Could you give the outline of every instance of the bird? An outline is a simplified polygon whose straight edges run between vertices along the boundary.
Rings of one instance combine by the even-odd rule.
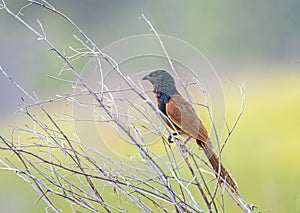
[[[233,178],[223,165],[221,164],[220,159],[215,153],[207,131],[205,127],[193,108],[191,104],[184,99],[178,91],[176,87],[174,79],[170,73],[164,70],[156,70],[149,73],[142,78],[142,80],[148,80],[153,86],[153,91],[155,95],[157,106],[163,115],[162,117],[164,121],[170,129],[174,132],[173,135],[179,134],[189,138],[195,139],[198,146],[203,150],[211,165],[215,173],[217,178],[220,185],[225,185],[231,190],[233,194],[238,195],[238,187],[236,183]],[[171,134],[168,139],[172,138]]]

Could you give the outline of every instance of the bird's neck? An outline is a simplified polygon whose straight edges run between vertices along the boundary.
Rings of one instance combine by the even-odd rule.
[[[154,87],[154,93],[156,94],[156,98],[158,107],[162,113],[164,113],[167,117],[166,110],[166,105],[169,101],[171,97],[172,96],[177,93],[178,93],[175,87],[176,86],[169,85],[169,87],[161,87],[163,86]]]
[[[163,94],[163,95],[171,97],[169,96],[171,96],[178,93],[177,89],[176,89],[175,85],[157,85],[159,86],[155,86],[154,89],[154,93],[161,95]]]

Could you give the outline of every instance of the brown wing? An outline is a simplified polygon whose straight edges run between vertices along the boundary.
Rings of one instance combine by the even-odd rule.
[[[207,142],[208,136],[207,131],[190,104],[182,98],[182,96],[178,94],[179,95],[173,95],[170,99],[168,103],[166,105],[166,112],[171,121],[179,127],[180,127],[183,132],[188,135],[195,139],[199,140],[205,144]]]
[[[179,127],[180,127],[183,132],[188,135],[196,139],[197,144],[202,147],[208,159],[216,173],[219,183],[226,183],[234,194],[238,194],[238,189],[237,185],[232,177],[221,163],[219,159],[215,153],[211,144],[208,137],[207,131],[200,120],[190,104],[187,102],[178,94],[171,97],[169,101],[166,105],[166,112],[171,121]]]

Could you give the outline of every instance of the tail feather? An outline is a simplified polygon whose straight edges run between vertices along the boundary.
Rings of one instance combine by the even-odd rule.
[[[238,194],[238,188],[236,183],[233,179],[232,177],[222,164],[217,156],[214,152],[212,146],[211,147],[209,143],[204,144],[201,142],[197,140],[197,144],[204,150],[204,152],[213,168],[215,172],[220,184],[224,184],[223,183],[229,187],[234,194]]]

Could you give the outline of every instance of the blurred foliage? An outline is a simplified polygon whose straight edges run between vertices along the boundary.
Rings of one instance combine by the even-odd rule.
[[[257,67],[253,72],[252,76],[248,81],[246,88],[246,110],[241,121],[225,151],[225,160],[234,170],[235,177],[239,180],[239,185],[247,200],[249,199],[260,208],[273,210],[270,212],[299,212],[300,185],[299,181],[300,177],[299,158],[300,142],[297,135],[300,130],[300,116],[299,112],[300,100],[300,90],[299,85],[300,74],[297,67],[283,67],[279,68],[269,67]],[[227,91],[228,96],[227,102],[229,119],[237,109],[231,106],[237,106],[233,96]],[[268,69],[276,70],[276,73],[262,73]]]
[[[299,110],[300,102],[300,77],[299,73],[300,53],[300,1],[296,0],[237,1],[231,0],[226,2],[197,0],[185,1],[116,0],[64,1],[54,0],[50,2],[76,21],[99,46],[103,47],[116,40],[138,34],[149,33],[149,27],[137,17],[144,12],[160,33],[175,36],[187,41],[205,53],[216,62],[217,70],[221,72],[222,80],[230,78],[239,81],[248,80],[246,91],[247,100],[245,113],[226,148],[224,154],[225,163],[238,181],[242,194],[250,201],[257,205],[259,209],[273,209],[273,212],[300,212],[300,191],[299,144],[300,118]],[[47,75],[57,75],[63,63],[53,53],[47,52],[44,44],[35,40],[31,33],[0,9],[0,65],[13,75],[25,88],[34,89],[40,94],[54,94],[59,91],[69,89],[49,79]],[[46,205],[41,201],[35,203],[39,198],[30,187],[9,172],[1,172],[0,181],[0,212],[43,212]],[[26,19],[37,16],[45,26],[47,32],[61,49],[67,49],[70,44],[76,44],[70,36],[74,30],[58,17],[44,12],[41,8],[31,8],[25,14]],[[0,112],[11,120],[11,113],[15,111],[20,96],[7,81],[0,77],[0,99]],[[232,83],[225,82],[224,86],[228,110],[227,115],[228,123],[232,122],[239,109],[239,97],[238,88],[232,86]],[[21,1],[9,0],[11,6],[18,8]],[[7,136],[11,134],[2,119],[2,126]],[[234,212],[238,210],[228,200],[227,204]]]
[[[300,177],[299,160],[299,152],[300,146],[299,139],[297,135],[300,130],[300,118],[299,114],[300,96],[299,82],[300,74],[296,73],[290,76],[288,76],[283,73],[294,70],[286,70],[281,68],[273,78],[265,74],[260,74],[260,78],[252,77],[248,82],[245,89],[247,102],[246,103],[246,109],[240,122],[233,134],[224,151],[223,160],[225,164],[235,177],[238,182],[241,192],[245,198],[256,205],[259,210],[268,209],[272,209],[272,212],[295,212],[299,211],[300,187],[299,181]],[[0,196],[0,200],[3,201],[0,211],[21,212],[41,212],[45,207],[42,201],[32,204],[40,198],[32,189],[10,172],[2,172],[0,184],[1,189]],[[230,82],[225,81],[224,86],[227,105],[227,121],[230,125],[234,120],[238,112],[240,104],[240,96],[237,87]],[[240,211],[230,199],[226,204],[229,212],[238,212]],[[12,200],[21,200],[20,205],[16,206]],[[261,73],[261,68],[256,68],[255,73]],[[62,205],[61,208],[67,210],[69,207]],[[242,78],[244,77],[236,74],[236,78]],[[113,190],[107,193],[113,194]]]

